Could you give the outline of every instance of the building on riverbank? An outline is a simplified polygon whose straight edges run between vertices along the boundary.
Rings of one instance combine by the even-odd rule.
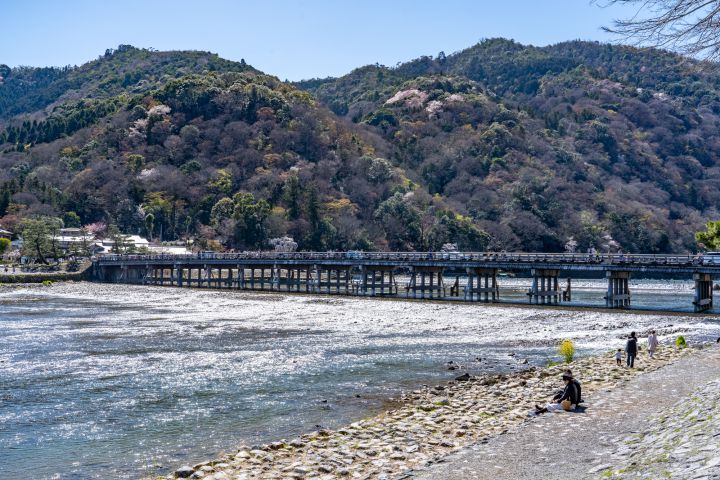
[[[143,237],[136,235],[122,235],[122,249],[129,253],[152,254],[185,255],[192,252],[182,245],[164,244],[153,244]],[[91,251],[92,255],[101,255],[117,253],[114,240],[108,238],[96,241],[92,244]]]
[[[142,252],[147,251],[150,244],[150,242],[146,239],[137,235],[129,235],[121,234],[122,242],[120,248],[128,253],[133,252]],[[91,253],[94,255],[101,255],[113,253],[116,253],[116,241],[111,238],[106,238],[94,242],[91,248]]]
[[[76,249],[88,249],[91,244],[96,240],[95,236],[79,228],[63,228],[58,231],[58,235],[53,237],[53,241],[57,243],[58,247],[67,252]]]

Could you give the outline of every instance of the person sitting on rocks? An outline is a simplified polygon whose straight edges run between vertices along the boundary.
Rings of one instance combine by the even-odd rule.
[[[566,369],[563,374],[572,377],[572,381],[575,386],[577,390],[577,396],[578,400],[577,404],[581,403],[583,402],[581,393],[582,391],[581,383],[573,376],[571,369]],[[553,398],[553,401],[558,401],[563,395],[564,389],[558,391]]]
[[[554,412],[573,411],[576,407],[580,400],[578,389],[574,381],[573,376],[566,371],[562,376],[562,380],[565,382],[565,386],[562,395],[556,400],[550,403],[545,407],[536,406],[536,413]]]

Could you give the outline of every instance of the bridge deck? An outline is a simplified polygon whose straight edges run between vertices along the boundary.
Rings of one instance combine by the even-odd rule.
[[[629,279],[631,274],[648,274],[692,277],[695,281],[694,311],[712,310],[713,276],[720,276],[720,259],[695,255],[562,254],[465,252],[438,253],[394,252],[245,252],[227,254],[205,253],[190,255],[107,255],[94,259],[94,271],[97,279],[114,282],[252,290],[261,290],[350,295],[385,295],[440,299],[453,298],[469,301],[499,302],[501,293],[498,283],[498,271],[528,272],[534,279],[527,293],[529,302],[543,304],[572,301],[570,282],[565,290],[560,289],[558,279],[561,274],[604,273],[608,280],[606,307],[625,308],[630,305]],[[395,270],[406,271],[410,278],[405,285],[397,285]],[[447,275],[455,276],[455,283],[448,288],[444,280]],[[467,283],[461,286],[459,277],[467,275]]]
[[[248,252],[223,254],[209,253],[190,255],[105,255],[95,260],[98,265],[105,266],[126,265],[130,266],[187,264],[196,266],[209,264],[224,265],[290,265],[383,266],[400,268],[419,267],[469,268],[487,268],[513,271],[518,270],[538,269],[572,271],[619,271],[676,274],[710,273],[720,274],[720,258],[716,264],[710,259],[694,255],[582,254],[504,253],[469,252],[441,253],[392,252]]]

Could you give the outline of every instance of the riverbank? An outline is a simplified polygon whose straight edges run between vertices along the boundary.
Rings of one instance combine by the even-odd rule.
[[[223,455],[219,459],[181,468],[166,478],[210,478],[214,480],[228,479],[341,478],[368,478],[389,479],[409,474],[464,448],[490,439],[528,422],[533,406],[550,397],[560,386],[560,374],[568,366],[563,364],[545,368],[533,368],[507,375],[472,377],[414,391],[404,396],[398,405],[376,416],[336,430],[321,430],[290,440],[280,440],[266,445],[242,446],[233,454]],[[576,360],[569,365],[583,384],[583,397],[588,398],[601,391],[615,388],[620,384],[643,373],[654,371],[690,354],[695,349],[680,349],[665,345],[652,361],[642,354],[634,369],[616,366],[611,352],[601,357],[589,357]]]
[[[631,378],[615,387],[598,391],[587,397],[589,406],[584,414],[542,416],[511,429],[508,434],[495,437],[486,442],[481,442],[443,458],[441,462],[416,469],[411,475],[414,480],[443,480],[554,480],[560,478],[571,480],[618,478],[639,478],[651,480],[662,478],[687,479],[720,479],[720,457],[716,456],[720,440],[717,436],[719,419],[717,386],[720,379],[720,348],[713,346],[686,356],[660,369]]]
[[[33,284],[47,282],[74,281],[81,281],[89,279],[89,274],[92,264],[86,263],[80,267],[79,271],[73,272],[62,271],[54,272],[20,272],[19,269],[15,273],[7,272],[0,272],[0,284]]]

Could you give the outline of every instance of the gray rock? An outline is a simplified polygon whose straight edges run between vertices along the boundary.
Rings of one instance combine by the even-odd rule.
[[[193,474],[195,470],[192,467],[188,466],[184,466],[175,471],[175,474],[176,478],[188,478]]]

